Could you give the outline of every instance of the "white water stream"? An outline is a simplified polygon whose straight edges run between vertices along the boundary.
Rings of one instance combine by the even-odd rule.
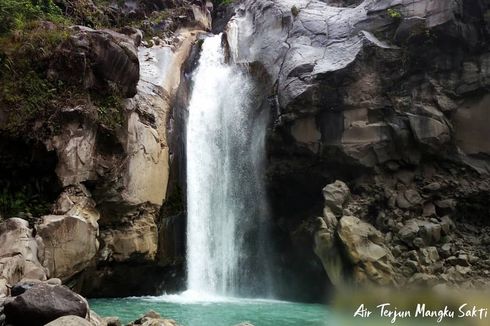
[[[236,66],[224,63],[224,52],[221,46],[221,34],[204,40],[198,66],[193,77],[193,87],[190,100],[187,133],[187,251],[188,292],[200,296],[268,296],[269,286],[266,241],[266,220],[267,208],[263,184],[261,180],[265,155],[264,140],[268,117],[257,108],[257,91],[247,73]]]

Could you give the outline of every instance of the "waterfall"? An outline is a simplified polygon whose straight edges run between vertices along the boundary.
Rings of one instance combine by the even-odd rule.
[[[187,260],[188,290],[204,295],[245,296],[267,296],[269,282],[268,278],[267,249],[265,239],[267,235],[267,207],[262,178],[265,153],[264,141],[267,122],[267,111],[260,109],[258,91],[246,72],[238,66],[226,64],[221,43],[221,34],[205,39],[198,65],[193,77],[193,87],[189,105],[189,115],[187,129]]]

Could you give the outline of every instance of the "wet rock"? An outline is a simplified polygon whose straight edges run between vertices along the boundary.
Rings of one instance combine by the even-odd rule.
[[[107,326],[122,326],[120,319],[117,317],[104,317],[104,319],[107,324]]]
[[[143,326],[179,326],[175,321],[170,319],[166,319],[162,317],[157,313],[153,311],[149,311],[141,318],[127,325],[130,326],[140,325]]]
[[[80,296],[63,286],[52,286],[41,283],[8,301],[4,306],[7,322],[16,325],[24,325],[41,326],[63,316],[74,315],[84,318],[87,314],[88,310],[88,306],[85,300]]]

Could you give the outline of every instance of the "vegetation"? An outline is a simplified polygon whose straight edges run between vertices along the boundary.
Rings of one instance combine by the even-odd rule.
[[[13,133],[21,133],[31,119],[38,118],[40,114],[49,113],[55,110],[60,99],[66,99],[68,89],[58,82],[47,80],[47,74],[50,58],[59,44],[68,38],[70,32],[64,27],[46,26],[38,21],[24,23],[22,28],[0,38],[0,94],[0,105],[8,118],[8,123],[2,127]]]
[[[56,80],[48,78],[48,74],[52,60],[56,55],[56,48],[69,38],[71,32],[67,25],[71,23],[70,19],[63,17],[62,12],[51,0],[0,0],[1,33],[0,38],[0,104],[6,120],[0,127],[0,132],[5,131],[12,135],[24,135],[32,126],[33,122],[43,122],[42,132],[51,134],[59,131],[57,115],[62,107],[87,103],[97,106],[99,114],[94,117],[107,127],[113,129],[121,125],[123,120],[122,107],[122,97],[117,90],[110,89],[102,94],[95,91],[85,91],[77,82]],[[37,133],[37,138],[44,135]]]
[[[299,14],[300,10],[301,9],[298,9],[294,4],[291,8],[291,12],[294,17],[295,17]]]
[[[12,192],[5,188],[0,191],[0,216],[9,217],[29,215],[38,217],[49,213],[51,206],[49,202],[39,196],[39,194],[29,187],[25,187],[21,190],[16,192]]]
[[[217,5],[229,5],[233,3],[235,1],[233,0],[217,0],[215,1]]]
[[[92,98],[93,103],[97,108],[98,115],[97,116],[97,121],[99,122],[109,129],[113,130],[119,128],[123,123],[125,118],[123,113],[123,98],[118,90],[113,90],[108,94],[100,94],[92,91]]]
[[[18,29],[23,29],[25,24],[35,20],[46,20],[59,23],[65,21],[60,8],[55,5],[52,0],[0,0],[0,35]]]
[[[402,14],[397,10],[392,8],[388,8],[387,11],[388,16],[392,19],[396,21],[400,21],[402,18]]]

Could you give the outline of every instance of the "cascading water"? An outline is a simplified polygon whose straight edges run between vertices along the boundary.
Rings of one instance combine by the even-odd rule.
[[[267,296],[269,291],[267,252],[264,240],[267,226],[266,217],[267,211],[263,184],[261,180],[265,155],[264,141],[267,122],[267,113],[259,108],[257,90],[247,73],[235,65],[226,64],[221,42],[221,34],[204,40],[198,66],[193,77],[194,84],[190,101],[187,131],[187,202],[188,206],[187,253],[188,291],[202,295],[239,296]]]

